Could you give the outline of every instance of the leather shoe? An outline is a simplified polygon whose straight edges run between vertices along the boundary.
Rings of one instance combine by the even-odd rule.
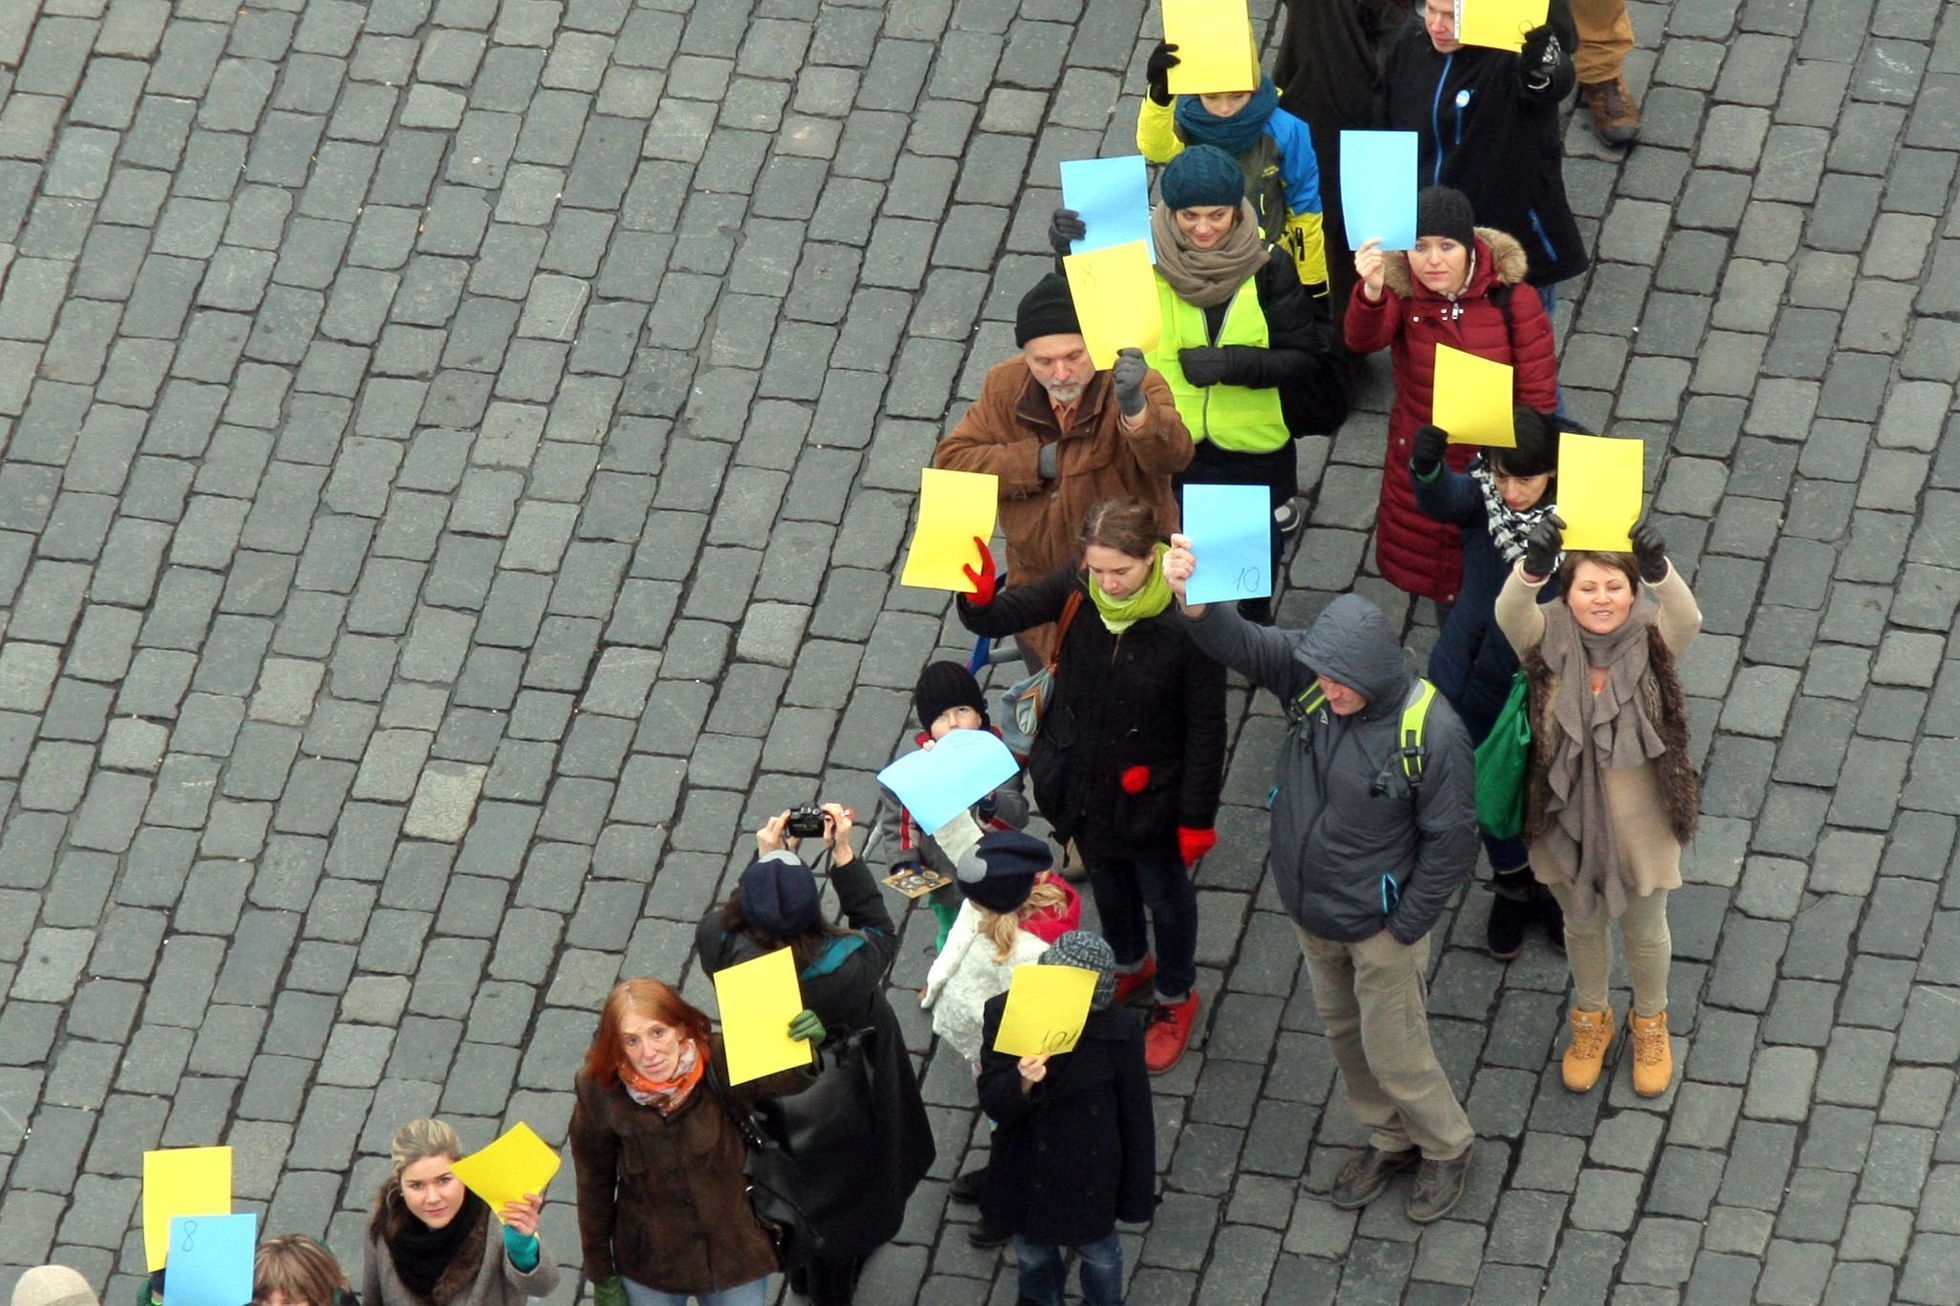
[[[984,1217],[968,1228],[967,1237],[969,1244],[977,1248],[994,1248],[1002,1246],[1011,1241],[1013,1234],[1009,1231],[992,1228]]]
[[[1330,1194],[1330,1203],[1337,1209],[1346,1210],[1359,1208],[1366,1205],[1381,1193],[1396,1174],[1416,1167],[1421,1160],[1419,1149],[1412,1148],[1397,1152],[1384,1151],[1370,1145],[1349,1159],[1337,1176]]]
[[[1407,1217],[1414,1223],[1427,1224],[1440,1219],[1454,1209],[1464,1192],[1473,1148],[1466,1148],[1457,1158],[1445,1160],[1424,1159],[1421,1163],[1407,1205]]]
[[[952,1202],[970,1205],[978,1203],[984,1190],[987,1168],[983,1165],[959,1175],[949,1187],[948,1196]]]

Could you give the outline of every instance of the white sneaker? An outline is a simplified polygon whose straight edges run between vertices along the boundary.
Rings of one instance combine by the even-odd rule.
[[[1304,519],[1296,501],[1290,499],[1274,510],[1274,521],[1281,534],[1290,535],[1299,529]]]

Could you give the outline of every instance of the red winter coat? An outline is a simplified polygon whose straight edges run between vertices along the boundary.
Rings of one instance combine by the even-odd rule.
[[[1514,367],[1514,401],[1549,413],[1556,404],[1556,362],[1551,326],[1537,293],[1523,283],[1527,268],[1526,253],[1515,238],[1489,228],[1477,227],[1474,267],[1467,287],[1454,301],[1413,282],[1405,253],[1387,253],[1382,301],[1370,303],[1360,289],[1350,298],[1344,323],[1348,347],[1363,354],[1391,347],[1397,397],[1392,406],[1377,524],[1377,562],[1383,576],[1402,590],[1448,603],[1456,600],[1462,568],[1458,527],[1428,518],[1417,507],[1408,468],[1414,431],[1430,421],[1436,344],[1440,343]],[[1473,446],[1451,445],[1446,461],[1460,472],[1477,452]],[[1509,296],[1507,308],[1492,300],[1491,290],[1501,285]]]

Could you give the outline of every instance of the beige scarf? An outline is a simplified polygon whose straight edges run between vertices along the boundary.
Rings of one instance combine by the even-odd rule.
[[[1603,779],[1606,770],[1637,768],[1664,754],[1665,744],[1641,703],[1641,686],[1649,672],[1649,632],[1657,612],[1656,604],[1639,597],[1623,626],[1608,634],[1593,634],[1580,627],[1565,602],[1546,605],[1542,655],[1557,680],[1552,712],[1558,729],[1550,744],[1547,773],[1551,790],[1541,842],[1547,846],[1551,870],[1571,880],[1573,897],[1572,917],[1586,920],[1604,902],[1612,918],[1624,912],[1632,882],[1613,827]],[[1605,683],[1596,695],[1591,689],[1591,668],[1605,670]]]
[[[1228,302],[1245,280],[1265,265],[1272,253],[1259,233],[1257,215],[1248,201],[1241,201],[1238,218],[1231,230],[1213,249],[1201,250],[1190,247],[1178,230],[1173,212],[1161,202],[1153,207],[1150,219],[1157,260],[1156,270],[1181,298],[1199,308],[1212,308]]]

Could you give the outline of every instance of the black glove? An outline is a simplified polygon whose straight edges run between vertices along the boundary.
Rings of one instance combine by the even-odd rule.
[[[1044,480],[1054,480],[1058,475],[1058,444],[1051,442],[1045,442],[1039,447],[1037,469],[1040,477]]]
[[[1148,93],[1153,102],[1161,106],[1170,106],[1173,97],[1168,87],[1169,71],[1181,63],[1175,52],[1179,47],[1175,44],[1161,41],[1150,56],[1147,66]]]
[[[1047,233],[1048,242],[1058,257],[1066,257],[1072,252],[1071,241],[1082,239],[1086,236],[1086,225],[1075,210],[1059,206],[1054,212]]]
[[[1642,579],[1651,584],[1663,581],[1666,577],[1669,565],[1666,557],[1665,542],[1659,531],[1649,522],[1644,521],[1635,525],[1630,534],[1632,550]]]
[[[1425,481],[1434,475],[1442,463],[1448,441],[1448,433],[1436,425],[1426,425],[1418,429],[1414,437],[1410,465],[1412,471]]]
[[[1179,362],[1187,380],[1197,387],[1208,387],[1224,381],[1227,368],[1227,355],[1225,349],[1214,347],[1193,347],[1179,350]]]
[[[1550,24],[1533,29],[1526,34],[1519,55],[1521,75],[1537,89],[1549,83],[1556,74],[1562,55],[1561,46]]]
[[[1529,578],[1542,579],[1550,576],[1555,568],[1562,549],[1562,534],[1565,524],[1557,515],[1548,513],[1532,530],[1527,539],[1522,561],[1524,571]]]
[[[1136,418],[1144,412],[1146,407],[1143,385],[1148,368],[1141,350],[1131,347],[1120,349],[1112,369],[1115,391],[1122,414],[1129,418]]]

